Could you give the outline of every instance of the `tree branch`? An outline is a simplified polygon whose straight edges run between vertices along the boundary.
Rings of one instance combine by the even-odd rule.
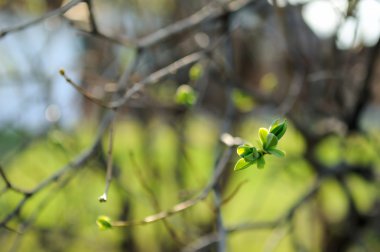
[[[237,0],[230,2],[223,5],[212,3],[207,5],[197,12],[186,18],[166,27],[159,30],[139,40],[138,45],[143,48],[146,47],[150,47],[159,43],[169,38],[181,33],[185,33],[190,30],[203,23],[216,19],[221,18],[226,14],[235,12],[255,2],[256,1],[250,0]]]
[[[359,124],[360,116],[365,106],[369,101],[371,94],[370,90],[372,81],[375,73],[376,67],[377,62],[380,50],[380,37],[375,46],[369,50],[368,59],[366,66],[366,74],[355,106],[352,113],[349,116],[347,120],[348,128],[350,131],[358,129]]]
[[[213,189],[225,169],[230,158],[233,150],[232,145],[226,148],[223,154],[220,158],[216,166],[214,175],[209,182],[200,193],[199,195],[194,198],[179,203],[174,206],[170,209],[166,211],[164,211],[148,216],[141,220],[121,221],[116,221],[112,222],[112,227],[126,227],[138,225],[142,225],[159,221],[169,217],[173,215],[183,211],[195,205],[206,198]]]
[[[51,17],[63,14],[76,5],[84,1],[85,0],[73,0],[71,1],[65,5],[59,8],[49,12],[38,18],[32,21],[10,28],[0,31],[0,38],[2,38],[11,33],[18,32],[37,24]]]

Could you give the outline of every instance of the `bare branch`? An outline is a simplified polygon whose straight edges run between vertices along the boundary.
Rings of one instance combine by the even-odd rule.
[[[317,179],[307,192],[299,198],[300,199],[293,204],[293,205],[282,218],[283,221],[288,221],[293,218],[294,215],[297,210],[311,198],[317,193],[320,188],[322,181],[321,179]]]
[[[140,47],[149,47],[159,43],[164,40],[181,33],[184,33],[193,28],[205,22],[222,17],[228,13],[234,12],[254,2],[253,0],[237,0],[223,5],[212,3],[207,5],[197,12],[186,18],[166,27],[159,30],[141,39],[140,39],[138,43]]]
[[[14,186],[10,181],[6,175],[2,166],[0,164],[0,175],[4,181],[6,185],[5,188],[0,191],[0,195],[4,193],[9,189],[22,194],[27,194],[27,192]]]
[[[287,94],[285,98],[278,108],[280,116],[281,115],[286,115],[290,112],[297,100],[302,90],[303,85],[304,81],[304,73],[294,73],[293,79],[292,80]]]
[[[60,69],[59,72],[61,76],[63,76],[66,81],[72,86],[81,94],[86,98],[92,102],[102,107],[109,108],[106,103],[102,100],[93,96],[90,94],[83,88],[79,85],[75,83],[72,79],[68,77],[63,69]]]
[[[105,189],[103,194],[99,197],[99,201],[102,202],[106,202],[108,197],[108,192],[110,184],[112,179],[113,163],[113,149],[114,129],[114,121],[113,119],[109,127],[109,141],[107,157],[107,163],[106,182]]]
[[[51,17],[63,14],[76,5],[84,1],[85,0],[73,0],[61,7],[45,14],[42,16],[32,21],[10,28],[0,31],[0,38],[4,37],[9,34],[11,33],[18,32],[37,24]]]
[[[376,64],[378,60],[380,51],[380,37],[374,47],[372,47],[368,56],[368,61],[366,65],[366,72],[360,92],[354,108],[348,116],[347,121],[349,130],[357,130],[359,125],[359,118],[369,100],[371,96],[371,85],[375,74]]]
[[[232,148],[228,147],[224,152],[216,166],[214,175],[209,182],[200,193],[199,195],[192,199],[188,200],[182,202],[177,204],[167,211],[163,211],[153,215],[148,216],[141,220],[121,221],[114,221],[111,226],[118,227],[125,227],[138,225],[142,225],[159,221],[169,217],[173,215],[183,211],[195,205],[206,198],[214,187],[217,182],[225,169],[230,158],[232,153]]]
[[[277,226],[273,231],[271,235],[267,240],[264,246],[263,252],[271,252],[275,250],[278,246],[279,244],[285,237],[289,232],[290,231],[288,227],[284,226]]]
[[[132,96],[143,89],[147,85],[156,83],[163,78],[169,75],[174,73],[181,68],[194,63],[200,60],[204,56],[205,52],[201,51],[186,56],[176,61],[168,66],[161,69],[151,74],[143,80],[134,84],[130,89],[128,89],[123,97],[108,103],[100,99],[95,97],[90,94],[84,89],[73,81],[68,77],[63,69],[60,70],[60,73],[70,85],[71,85],[81,94],[92,102],[102,107],[110,109],[116,109],[120,107],[126,103]],[[125,71],[126,74],[121,77],[120,83],[124,83],[130,75],[131,71]],[[132,64],[131,70],[132,69],[134,70],[137,65],[138,59]]]
[[[174,73],[181,68],[199,61],[205,54],[204,50],[200,52],[197,52],[186,56],[163,68],[151,74],[143,80],[134,84],[130,89],[128,89],[123,97],[117,100],[110,102],[106,107],[113,108],[117,108],[123,105],[135,94],[144,88],[145,86],[156,83],[165,77],[169,75]]]
[[[317,192],[321,185],[322,181],[318,179],[310,189],[295,202],[291,208],[282,216],[276,220],[267,222],[244,222],[226,228],[226,233],[233,233],[252,230],[261,229],[270,229],[277,228],[274,230],[283,230],[282,226],[289,222],[292,218],[297,210],[305,203]],[[185,252],[198,251],[220,241],[220,237],[218,233],[213,233],[204,236],[200,238],[186,246],[183,250]],[[283,238],[284,233],[278,231],[279,236],[273,236],[273,237],[279,238]],[[267,250],[274,248],[271,246],[269,246],[269,243],[274,244],[268,241]]]
[[[107,41],[114,44],[126,47],[127,48],[137,48],[137,40],[135,39],[129,38],[122,36],[117,37],[113,37],[102,32],[98,30],[97,31],[95,34],[93,31],[89,31],[80,29],[76,30],[80,33],[84,33],[82,34],[90,36],[93,38],[101,39],[102,40]]]
[[[212,233],[203,236],[197,239],[189,244],[184,248],[180,251],[184,252],[188,252],[199,251],[212,245],[218,242],[219,241],[219,237],[217,233]],[[232,234],[236,232],[265,229],[271,229],[277,226],[279,222],[256,222],[252,223],[246,222],[245,223],[234,225],[235,226],[226,227],[226,231],[228,234]]]
[[[226,204],[231,200],[232,200],[235,195],[239,192],[243,185],[245,185],[249,180],[247,179],[242,181],[241,181],[231,193],[227,197],[222,200],[221,205],[225,205]]]
[[[91,26],[91,33],[96,34],[98,33],[98,28],[96,23],[95,16],[93,8],[93,1],[91,0],[84,0],[87,4],[89,12],[89,19]]]
[[[130,153],[130,159],[132,164],[133,170],[135,173],[140,183],[146,192],[149,194],[154,210],[158,212],[162,210],[161,209],[160,204],[154,191],[148,184],[145,179],[143,173],[142,175],[141,169],[137,163],[132,153]],[[163,219],[162,221],[169,234],[178,245],[183,245],[184,243],[167,219]]]
[[[5,174],[5,173],[2,166],[0,164],[0,175],[3,179],[5,183],[7,188],[12,188],[12,186],[11,182],[10,182]]]
[[[22,223],[20,228],[17,229],[19,230],[14,230],[17,234],[17,236],[14,241],[13,244],[12,248],[9,250],[10,252],[17,251],[20,245],[21,241],[21,240],[24,236],[23,235],[26,231],[36,220],[39,216],[41,212],[47,205],[53,201],[55,197],[57,192],[63,188],[67,184],[71,181],[71,180],[76,174],[73,173],[68,176],[64,179],[62,181],[59,185],[59,186],[48,192],[48,193],[38,205],[38,206],[34,208],[34,209],[28,218]]]
[[[92,158],[98,148],[101,139],[105,131],[115,115],[113,111],[109,111],[109,112],[105,114],[102,120],[101,126],[99,128],[98,133],[91,147],[84,151],[74,159],[49,177],[37,185],[34,189],[30,191],[25,193],[23,198],[13,210],[13,211],[6,216],[0,223],[0,226],[3,227],[18,214],[27,201],[29,199],[45,188],[52,183],[57,181],[70,171],[82,166]]]

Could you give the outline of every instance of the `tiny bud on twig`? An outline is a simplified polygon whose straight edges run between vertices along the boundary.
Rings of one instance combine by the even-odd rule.
[[[99,202],[103,203],[106,202],[107,202],[107,196],[105,192],[104,194],[103,194],[98,198]]]

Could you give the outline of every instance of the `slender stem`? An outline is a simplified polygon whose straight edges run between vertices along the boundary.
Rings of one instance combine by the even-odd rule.
[[[99,199],[100,202],[106,202],[108,197],[108,193],[110,185],[112,179],[113,165],[113,146],[114,134],[114,130],[115,118],[114,118],[111,123],[109,127],[109,139],[107,157],[107,165],[106,182],[105,189],[103,195],[100,196]]]
[[[213,189],[225,169],[232,154],[232,147],[228,147],[224,152],[216,166],[215,171],[213,176],[208,183],[200,193],[199,195],[193,198],[179,203],[174,206],[170,209],[166,211],[162,211],[158,213],[148,216],[141,220],[121,221],[114,221],[111,226],[118,227],[124,227],[147,224],[159,221],[169,217],[185,210],[195,205],[206,198]]]
[[[91,33],[96,34],[98,33],[98,28],[96,22],[93,6],[93,1],[91,0],[85,0],[85,1],[87,4],[89,12],[89,18],[91,26]]]
[[[73,0],[71,1],[65,5],[59,8],[49,12],[40,17],[36,19],[20,25],[10,28],[0,31],[0,38],[4,37],[9,34],[11,33],[18,32],[37,24],[51,17],[59,15],[64,13],[76,5],[84,1],[85,0]]]

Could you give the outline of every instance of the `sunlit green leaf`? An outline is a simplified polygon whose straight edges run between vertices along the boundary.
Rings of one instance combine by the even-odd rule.
[[[245,145],[241,145],[237,147],[237,154],[242,157],[245,155],[249,155],[248,154],[252,153],[252,149],[253,147],[247,144],[243,144]]]
[[[259,137],[261,142],[263,146],[265,145],[268,133],[269,133],[267,129],[265,128],[260,128],[259,131]]]
[[[287,129],[287,121],[285,120],[282,122],[279,121],[279,120],[275,120],[270,127],[269,131],[276,136],[278,140],[284,135]]]
[[[247,144],[243,145],[242,145],[237,148],[237,152],[239,156],[243,158],[248,162],[252,162],[256,160],[260,155],[255,147],[253,147]]]
[[[237,163],[235,164],[234,171],[237,171],[245,169],[251,166],[255,163],[255,161],[249,162],[244,159],[245,158],[240,158],[242,159],[239,159]]]

